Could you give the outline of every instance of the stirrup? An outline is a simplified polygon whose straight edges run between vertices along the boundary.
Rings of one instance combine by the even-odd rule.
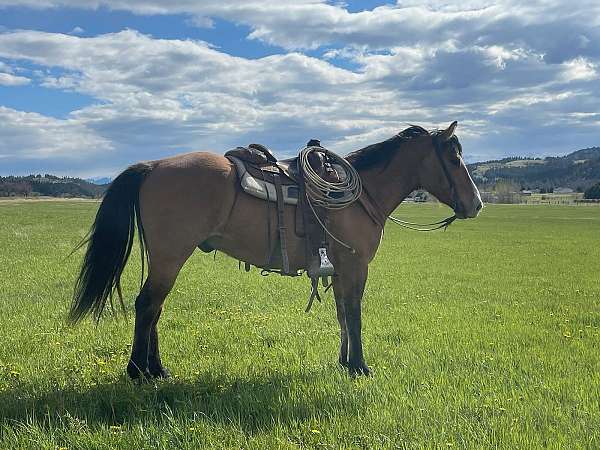
[[[334,275],[334,268],[328,257],[326,248],[321,246],[318,250],[319,258],[311,263],[307,271],[308,276],[311,278],[325,278]]]
[[[328,277],[333,277],[334,273],[334,268],[329,260],[325,246],[318,249],[318,260],[314,260],[310,265],[307,271],[307,274],[311,280],[311,293],[305,312],[309,313],[315,298],[321,303],[321,298],[318,291],[318,284],[320,278],[325,289],[325,293],[331,287],[331,283],[328,284],[326,281]]]

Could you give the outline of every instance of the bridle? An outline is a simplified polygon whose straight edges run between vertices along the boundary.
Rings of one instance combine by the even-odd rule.
[[[454,181],[450,175],[448,168],[443,158],[444,146],[444,142],[439,138],[439,134],[433,135],[433,141],[435,152],[451,190],[452,202],[452,208],[455,214],[442,220],[431,223],[423,224],[408,222],[393,216],[388,216],[387,219],[398,225],[412,230],[424,232],[429,231],[434,231],[443,228],[445,231],[457,218],[456,214],[459,201],[457,191]]]

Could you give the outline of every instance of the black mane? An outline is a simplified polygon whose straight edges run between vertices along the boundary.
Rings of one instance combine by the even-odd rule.
[[[382,163],[386,166],[401,145],[401,144],[414,138],[431,134],[425,129],[417,125],[413,125],[399,133],[391,138],[379,143],[373,144],[349,154],[345,157],[356,170],[365,169],[378,165]]]

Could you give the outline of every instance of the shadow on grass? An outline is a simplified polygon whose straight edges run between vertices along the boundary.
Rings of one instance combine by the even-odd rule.
[[[359,409],[355,397],[329,391],[321,384],[321,389],[315,388],[323,378],[340,376],[331,367],[310,373],[250,375],[243,378],[225,378],[209,373],[202,374],[196,381],[184,382],[176,380],[162,381],[155,384],[139,385],[133,384],[124,376],[114,383],[54,390],[44,390],[38,385],[20,384],[11,389],[0,392],[0,420],[7,425],[23,423],[34,420],[40,425],[50,427],[64,427],[71,419],[84,420],[90,425],[128,425],[160,423],[174,419],[178,421],[208,421],[218,425],[234,426],[248,433],[269,430],[277,424],[286,424],[314,417],[321,418],[335,410],[353,413]]]

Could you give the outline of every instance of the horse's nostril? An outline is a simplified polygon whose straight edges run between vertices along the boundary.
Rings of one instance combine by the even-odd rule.
[[[482,209],[483,203],[480,202],[476,208],[476,211],[480,211]]]

